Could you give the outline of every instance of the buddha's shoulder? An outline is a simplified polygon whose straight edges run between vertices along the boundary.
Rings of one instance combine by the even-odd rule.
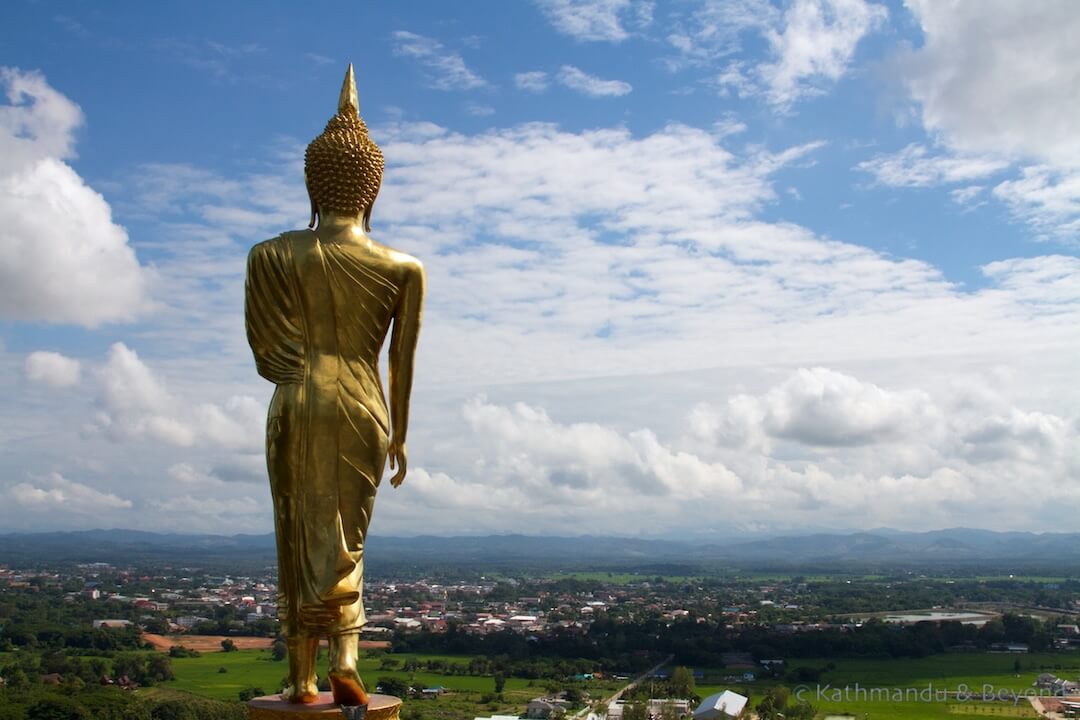
[[[422,263],[416,258],[404,252],[395,249],[381,243],[377,243],[377,253],[384,266],[406,277],[419,275],[423,277],[424,271]]]
[[[284,232],[277,236],[255,244],[248,253],[250,258],[278,255],[291,252],[296,247],[313,244],[316,237],[311,229]]]

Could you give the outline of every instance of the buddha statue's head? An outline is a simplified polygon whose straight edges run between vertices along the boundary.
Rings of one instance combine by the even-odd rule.
[[[356,216],[363,215],[364,230],[369,232],[371,211],[380,187],[384,163],[380,149],[369,137],[366,125],[359,115],[357,93],[352,65],[350,63],[341,92],[337,113],[331,118],[323,132],[308,145],[305,155],[305,180],[311,201],[312,213],[309,227],[314,227],[318,216],[328,213]]]

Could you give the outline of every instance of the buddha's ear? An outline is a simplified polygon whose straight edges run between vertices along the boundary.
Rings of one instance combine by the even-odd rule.
[[[363,228],[366,234],[371,232],[370,218],[371,217],[374,200],[368,205],[364,212],[363,217]]]
[[[310,221],[308,226],[310,230],[315,227],[318,216],[318,209],[313,196],[311,190],[308,180],[308,176],[305,168],[304,175],[304,181],[305,187],[308,191],[311,210]]]

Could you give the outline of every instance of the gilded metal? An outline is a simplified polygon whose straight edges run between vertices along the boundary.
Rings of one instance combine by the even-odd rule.
[[[315,669],[319,637],[330,637],[329,676],[335,702],[344,705],[366,705],[368,697],[356,668],[358,635],[366,620],[362,600],[364,543],[377,490],[388,455],[394,488],[404,480],[407,466],[406,440],[415,351],[421,322],[425,275],[419,260],[374,241],[368,234],[371,211],[381,180],[383,158],[359,116],[353,69],[349,65],[336,114],[323,133],[309,145],[305,159],[305,175],[312,204],[314,229],[288,232],[253,246],[248,258],[245,311],[247,334],[259,374],[277,385],[268,412],[266,454],[274,507],[279,569],[279,617],[289,650],[289,685],[282,697],[293,703],[314,703],[318,698]],[[387,333],[389,337],[389,408],[385,400],[377,362]]]

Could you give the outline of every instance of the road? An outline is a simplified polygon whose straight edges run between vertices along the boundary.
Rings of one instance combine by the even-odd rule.
[[[640,674],[633,679],[626,685],[610,696],[600,702],[600,706],[606,714],[606,708],[613,702],[619,699],[623,694],[632,689],[673,660],[674,655],[670,655],[658,664]],[[573,716],[569,720],[582,720],[596,703],[590,703],[585,707]]]

